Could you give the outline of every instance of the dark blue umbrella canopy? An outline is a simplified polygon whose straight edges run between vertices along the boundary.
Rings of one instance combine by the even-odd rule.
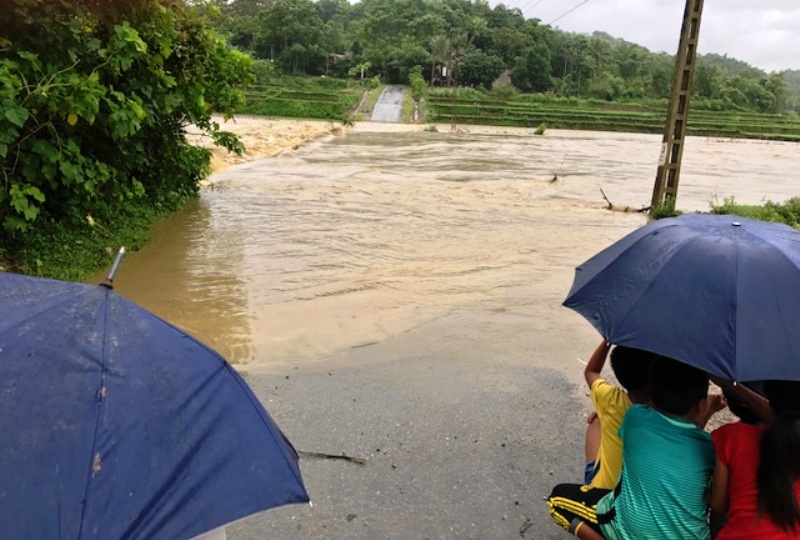
[[[747,381],[771,379],[800,380],[800,232],[781,224],[763,222],[734,216],[689,214],[653,222],[635,231],[596,255],[576,269],[575,279],[564,305],[580,313],[611,343],[636,347],[669,356],[730,380]]]
[[[93,286],[0,273],[0,526],[3,538],[114,539],[128,538],[185,539],[247,515],[281,505],[309,501],[298,469],[296,452],[235,370],[216,352],[104,286]]]

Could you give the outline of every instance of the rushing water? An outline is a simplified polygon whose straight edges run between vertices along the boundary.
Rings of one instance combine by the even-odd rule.
[[[153,230],[153,242],[125,262],[116,280],[119,291],[214,346],[234,362],[266,367],[325,360],[353,347],[362,347],[457,311],[508,312],[535,319],[548,317],[557,308],[571,281],[573,266],[646,221],[642,214],[606,211],[600,188],[616,206],[640,207],[649,204],[661,137],[644,135],[551,131],[541,138],[529,130],[467,129],[430,133],[399,126],[364,124],[345,136],[328,139],[273,158],[234,167],[215,175],[213,187],[204,190],[199,200]],[[707,210],[709,201],[732,195],[742,203],[783,200],[797,194],[796,174],[800,167],[800,148],[797,144],[691,138],[686,144],[678,207],[687,210]]]

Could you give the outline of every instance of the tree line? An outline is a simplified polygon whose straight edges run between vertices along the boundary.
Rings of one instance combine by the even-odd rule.
[[[639,45],[599,32],[587,35],[561,31],[502,4],[491,7],[486,0],[362,0],[355,5],[343,0],[208,0],[224,14],[217,26],[233,45],[274,66],[279,73],[339,76],[378,75],[391,84],[406,82],[412,69],[419,65],[430,86],[466,86],[490,88],[497,77],[508,70],[512,84],[521,92],[550,92],[558,95],[613,100],[662,99],[668,97],[675,59],[668,53],[654,53]],[[732,58],[711,54],[700,56],[693,96],[709,109],[742,110],[775,113],[800,108],[800,72],[769,73]]]

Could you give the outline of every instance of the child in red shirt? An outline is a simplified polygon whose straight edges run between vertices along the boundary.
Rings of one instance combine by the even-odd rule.
[[[710,504],[714,513],[726,515],[727,519],[716,540],[800,538],[800,425],[800,382],[786,381],[766,381],[764,388],[773,416],[769,425],[757,423],[757,419],[746,407],[743,411],[736,399],[728,395],[728,404],[742,421],[724,425],[711,433],[717,454]]]

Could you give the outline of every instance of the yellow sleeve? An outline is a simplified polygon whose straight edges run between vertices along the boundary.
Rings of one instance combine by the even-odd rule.
[[[601,416],[609,407],[613,407],[619,402],[621,393],[625,393],[619,388],[610,384],[605,379],[597,379],[592,385],[590,391],[590,396],[596,411]]]

